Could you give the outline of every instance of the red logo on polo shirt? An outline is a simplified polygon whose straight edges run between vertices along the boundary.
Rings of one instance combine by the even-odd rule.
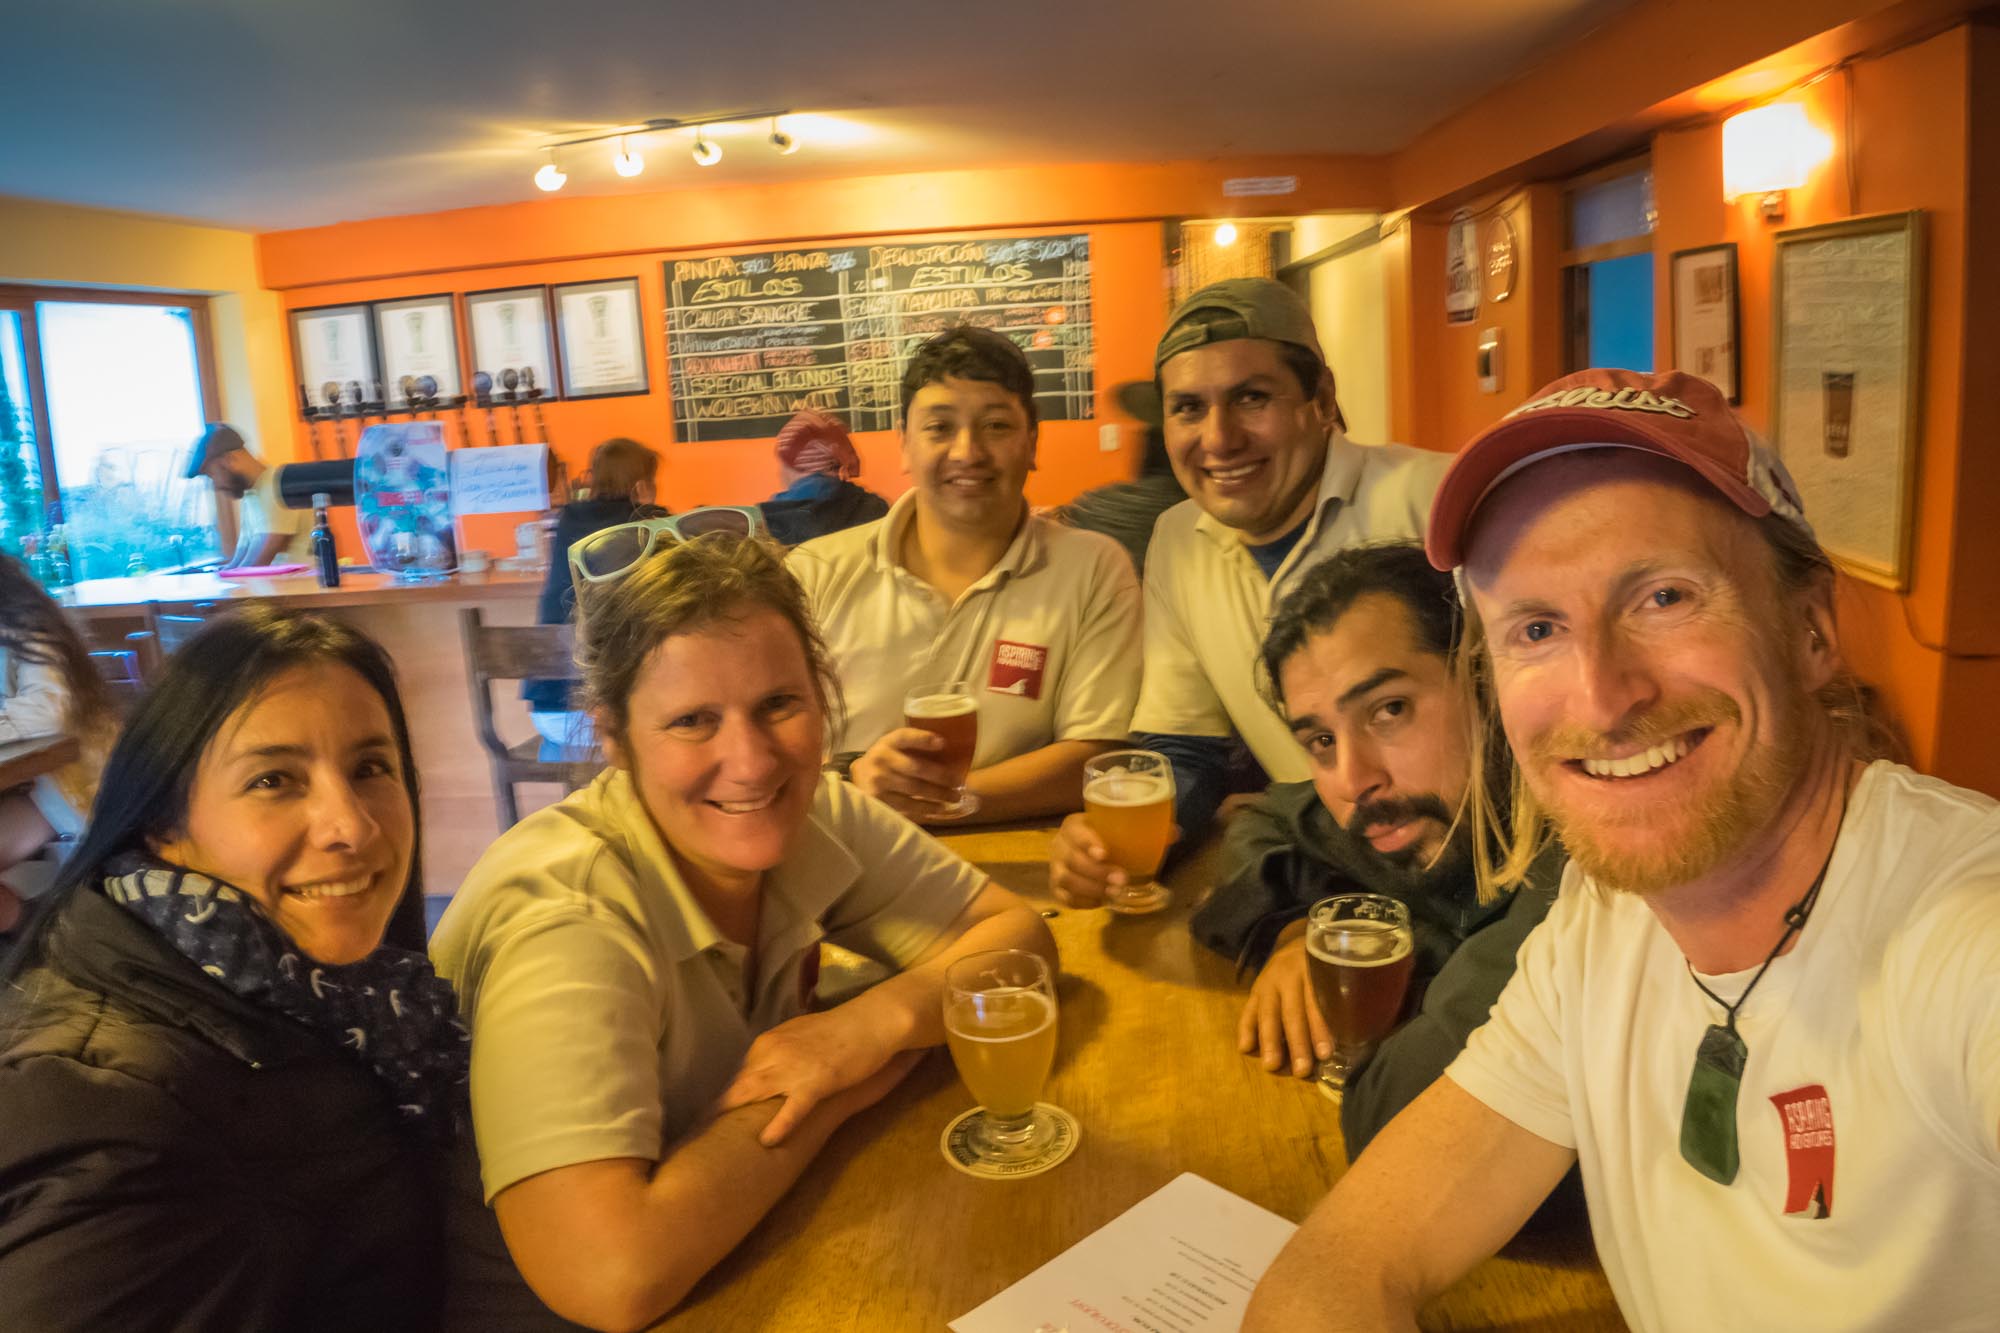
[[[987,686],[987,691],[1038,700],[1041,695],[1048,654],[1046,647],[999,640],[995,645]]]
[[[1809,1085],[1770,1098],[1781,1117],[1789,1175],[1785,1215],[1824,1219],[1831,1214],[1835,1164],[1835,1135],[1829,1096],[1822,1085]]]

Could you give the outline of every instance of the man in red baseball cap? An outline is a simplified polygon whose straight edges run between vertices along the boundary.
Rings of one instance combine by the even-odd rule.
[[[1514,980],[1448,1072],[1379,1136],[1270,1268],[1245,1329],[1414,1327],[1415,1309],[1507,1239],[1574,1162],[1580,1162],[1597,1248],[1625,1318],[1638,1330],[1712,1328],[1929,1329],[1989,1327],[2000,1296],[2000,920],[2000,804],[1871,756],[1833,614],[1834,575],[1783,467],[1704,380],[1593,369],[1559,380],[1465,447],[1437,491],[1426,543],[1434,565],[1457,568],[1478,675],[1514,755],[1512,823],[1493,836],[1504,881],[1552,828],[1572,858],[1556,907],[1522,947]],[[1473,810],[1496,805],[1489,767],[1475,761]]]
[[[829,413],[807,408],[795,414],[779,434],[773,447],[784,488],[760,506],[772,537],[787,547],[885,517],[888,501],[854,482],[862,465],[844,422]]]

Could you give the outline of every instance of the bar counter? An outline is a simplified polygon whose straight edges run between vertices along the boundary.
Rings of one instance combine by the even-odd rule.
[[[120,648],[124,633],[145,628],[148,613],[215,615],[233,605],[260,602],[284,608],[324,611],[369,634],[389,652],[397,669],[420,779],[424,877],[427,893],[452,893],[499,830],[487,760],[478,740],[457,614],[463,608],[478,607],[489,625],[532,625],[543,572],[497,570],[416,584],[373,572],[344,570],[339,588],[321,588],[310,572],[271,578],[227,579],[210,574],[156,575],[80,582],[58,598],[96,648]],[[497,729],[511,744],[535,735],[516,686],[501,682],[492,688]],[[554,786],[520,790],[523,813],[562,795]]]

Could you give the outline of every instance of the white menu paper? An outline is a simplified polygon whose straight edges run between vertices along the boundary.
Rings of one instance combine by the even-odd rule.
[[[1085,1330],[1133,1333],[1234,1333],[1239,1329],[1254,1285],[1296,1229],[1293,1223],[1187,1172],[1032,1273],[948,1326],[958,1333],[1081,1333]]]

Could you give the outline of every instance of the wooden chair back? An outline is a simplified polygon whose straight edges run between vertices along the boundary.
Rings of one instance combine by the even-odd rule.
[[[503,831],[520,820],[516,783],[557,783],[570,792],[588,783],[602,765],[595,758],[585,761],[547,761],[540,758],[542,742],[539,736],[510,746],[498,735],[490,686],[496,681],[516,682],[531,679],[578,680],[574,656],[574,633],[571,625],[487,626],[478,607],[460,611],[461,634],[477,733],[489,760],[497,809]]]

